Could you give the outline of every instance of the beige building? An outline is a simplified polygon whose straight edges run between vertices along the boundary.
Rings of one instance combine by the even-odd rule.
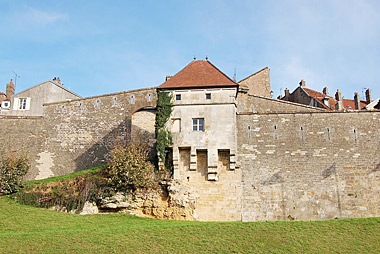
[[[46,81],[14,95],[15,87],[12,81],[7,85],[7,90],[6,99],[1,102],[1,108],[0,115],[26,116],[43,116],[43,104],[48,103],[60,101],[64,101],[68,100],[81,98],[80,96],[65,88],[61,82],[59,78],[55,78],[51,81]]]

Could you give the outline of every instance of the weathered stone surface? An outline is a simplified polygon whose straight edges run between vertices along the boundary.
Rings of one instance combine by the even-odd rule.
[[[86,201],[82,210],[80,213],[82,215],[93,214],[97,214],[99,212],[98,208],[95,203],[92,203],[88,201]]]
[[[192,194],[188,186],[176,180],[163,181],[161,184],[163,188],[154,190],[139,190],[125,194],[120,192],[111,197],[107,197],[101,200],[99,206],[100,212],[121,212],[144,217],[149,217],[165,219],[186,220],[194,220],[194,210],[196,206],[195,198]]]
[[[242,221],[271,220],[286,220],[290,219],[307,220],[380,216],[380,145],[380,113],[361,112],[343,113],[335,113],[331,112],[322,113],[307,113],[238,115],[238,159],[242,174]]]

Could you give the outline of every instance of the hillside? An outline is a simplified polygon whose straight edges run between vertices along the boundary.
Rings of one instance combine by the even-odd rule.
[[[122,214],[81,215],[64,213],[21,205],[3,196],[0,200],[0,253],[29,253],[33,252],[56,253],[152,253],[276,253],[380,253],[380,218],[339,220],[304,222],[300,221],[282,222],[266,222],[244,223],[240,222],[226,223],[174,221],[165,220],[145,219]]]

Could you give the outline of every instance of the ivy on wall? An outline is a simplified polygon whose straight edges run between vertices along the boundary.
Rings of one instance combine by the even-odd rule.
[[[166,125],[169,119],[172,112],[173,105],[172,100],[172,95],[168,92],[159,91],[158,94],[157,105],[155,129],[156,139],[156,148],[159,158],[165,166],[166,160],[166,152],[167,154],[166,148],[172,145],[172,136],[170,131],[168,130]]]

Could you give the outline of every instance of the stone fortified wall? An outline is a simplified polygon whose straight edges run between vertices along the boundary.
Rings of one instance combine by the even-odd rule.
[[[309,220],[380,216],[380,112],[324,113],[318,112],[297,113],[238,114],[237,118],[238,138],[238,159],[242,173],[242,221],[287,220]]]
[[[36,169],[40,164],[40,158],[38,155],[43,151],[43,147],[45,143],[44,140],[47,134],[47,132],[44,126],[44,121],[42,117],[26,117],[4,116],[0,116],[0,147],[6,151],[10,151],[25,152],[29,156],[31,163],[31,168]],[[31,179],[31,175],[29,171],[28,179]]]
[[[12,149],[17,150],[23,149],[29,153],[32,166],[31,172],[27,175],[27,179],[38,179],[65,174],[104,164],[107,155],[113,143],[129,140],[134,136],[146,136],[148,142],[154,142],[154,125],[155,119],[153,107],[156,103],[156,88],[149,88],[118,93],[46,104],[44,106],[44,117],[16,117],[4,116],[0,118],[1,147],[7,149],[9,144]],[[137,124],[131,123],[133,118]]]

